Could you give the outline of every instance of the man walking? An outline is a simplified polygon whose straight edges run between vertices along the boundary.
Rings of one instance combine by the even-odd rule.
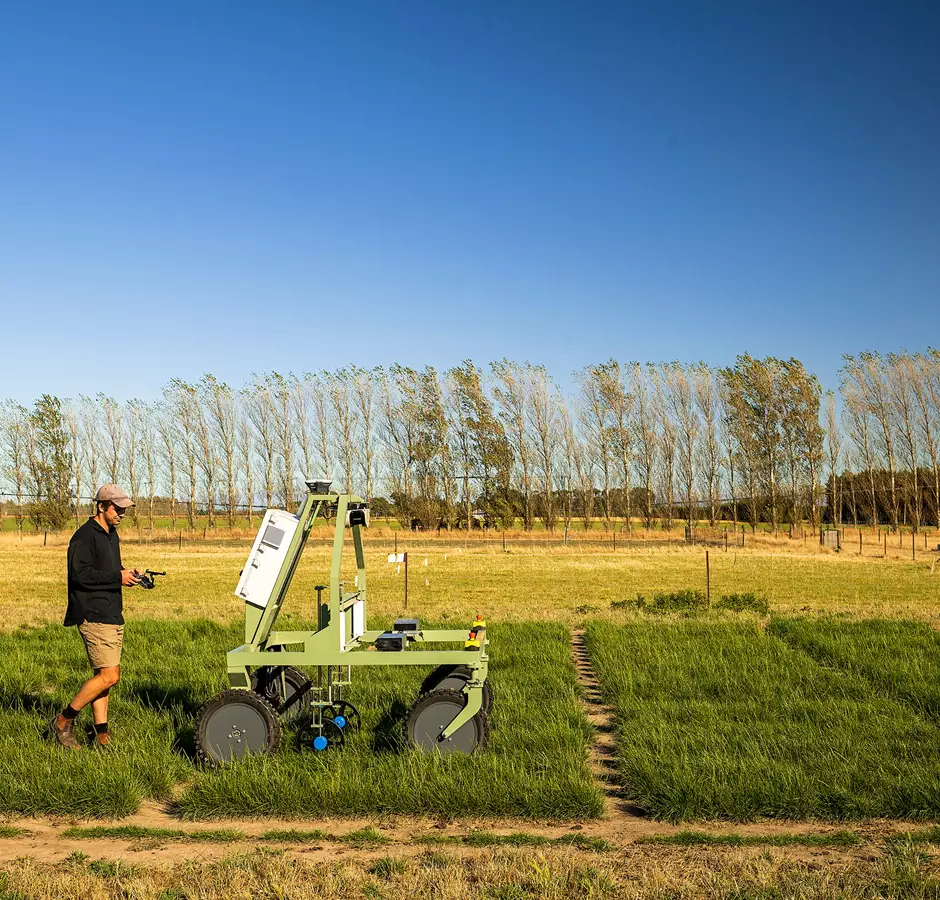
[[[128,508],[135,504],[118,485],[110,484],[101,487],[96,494],[96,515],[84,523],[73,535],[68,546],[68,604],[64,626],[78,626],[94,674],[81,688],[70,703],[52,722],[51,729],[59,744],[71,750],[81,749],[74,733],[74,722],[80,711],[91,703],[95,727],[95,748],[100,749],[112,748],[108,729],[108,711],[109,689],[119,682],[124,626],[122,611],[122,588],[140,584],[138,573],[122,567],[117,529]]]

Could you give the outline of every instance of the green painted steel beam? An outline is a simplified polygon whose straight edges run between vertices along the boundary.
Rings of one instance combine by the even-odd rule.
[[[481,646],[455,649],[434,649],[435,644],[463,644],[468,638],[470,629],[421,630],[410,635],[411,640],[422,646],[422,650],[376,651],[373,644],[384,632],[369,629],[353,639],[357,603],[361,603],[361,622],[364,628],[367,617],[367,580],[361,523],[352,515],[349,523],[356,560],[356,582],[354,591],[346,593],[342,581],[342,558],[349,508],[365,503],[359,496],[332,492],[314,493],[310,488],[298,513],[299,525],[293,534],[265,607],[261,609],[246,602],[245,621],[245,643],[227,653],[226,662],[230,686],[250,690],[249,670],[264,666],[295,666],[313,668],[349,666],[418,666],[463,665],[470,668],[472,676],[462,690],[467,698],[466,705],[442,733],[445,738],[453,734],[482,709],[483,684],[488,675],[488,641],[484,627],[477,631]],[[275,631],[274,626],[315,520],[329,511],[335,514],[328,598],[317,611],[318,629],[313,631]],[[281,649],[292,645],[303,648],[298,650]]]

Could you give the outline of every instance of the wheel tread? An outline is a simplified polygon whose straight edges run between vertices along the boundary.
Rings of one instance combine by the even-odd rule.
[[[437,691],[436,686],[447,678],[455,675],[469,679],[472,675],[472,668],[464,664],[449,664],[438,666],[425,678],[419,690],[419,699]],[[494,701],[493,688],[488,677],[485,681],[483,708],[487,715],[491,716]]]
[[[248,702],[259,704],[266,716],[270,729],[268,745],[262,753],[269,755],[275,754],[279,746],[282,734],[282,729],[280,719],[274,707],[263,697],[250,690],[235,688],[231,688],[221,692],[204,702],[196,714],[195,740],[197,756],[201,762],[210,766],[217,767],[224,765],[224,761],[216,759],[203,748],[199,739],[200,729],[204,716],[213,709],[221,706],[230,701],[245,702],[246,695],[252,699]]]
[[[405,737],[409,746],[420,749],[413,739],[409,725],[415,716],[420,713],[422,707],[433,700],[437,700],[445,698],[466,704],[466,695],[459,691],[446,689],[435,691],[430,691],[419,696],[405,717]],[[473,718],[478,722],[479,739],[472,752],[476,753],[487,748],[490,737],[490,725],[489,716],[483,707]]]

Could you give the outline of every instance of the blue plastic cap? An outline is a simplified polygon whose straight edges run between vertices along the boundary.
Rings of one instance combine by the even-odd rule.
[[[347,723],[346,716],[338,715],[333,720],[336,725],[340,728],[344,728]]]
[[[313,742],[313,746],[315,750],[321,751],[326,749],[328,745],[328,739],[322,735],[318,735]]]

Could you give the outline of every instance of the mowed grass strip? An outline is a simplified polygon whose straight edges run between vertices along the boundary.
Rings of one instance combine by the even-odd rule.
[[[765,816],[846,820],[875,817],[933,818],[940,814],[940,733],[902,703],[874,694],[868,683],[822,666],[752,624],[697,621],[635,623],[626,627],[593,622],[587,630],[588,650],[604,696],[616,709],[617,759],[628,796],[655,817],[676,822],[709,817],[745,821]]]
[[[289,729],[277,757],[248,759],[221,770],[194,770],[191,782],[175,805],[181,815],[192,818],[269,815],[299,816],[348,813],[418,813],[451,816],[519,816],[542,819],[565,820],[596,817],[603,811],[602,797],[586,762],[592,731],[579,706],[568,628],[555,623],[516,623],[491,626],[490,678],[496,696],[489,749],[472,756],[421,753],[404,748],[401,724],[427,670],[422,667],[364,668],[356,672],[349,697],[362,711],[363,730],[350,735],[342,753],[316,754],[296,748]]]
[[[241,831],[232,829],[207,829],[192,831],[164,828],[128,825],[120,826],[73,826],[61,833],[61,837],[68,839],[95,839],[128,840],[154,839],[158,840],[212,843],[229,843],[244,840],[246,835]]]
[[[877,619],[854,622],[829,617],[818,619],[776,619],[771,622],[770,631],[791,645],[804,651],[820,662],[846,671],[867,681],[879,692],[903,701],[920,713],[934,720],[940,720],[940,634],[925,623]]]
[[[669,835],[656,835],[637,839],[636,844],[655,844],[681,846],[768,846],[779,847],[800,846],[841,848],[858,846],[861,838],[854,832],[843,830],[834,832],[818,833],[746,835],[735,833],[711,833],[700,831],[685,830]]]
[[[927,828],[911,831],[899,832],[887,838],[886,843],[891,844],[905,843],[912,844],[919,844],[926,843],[940,845],[940,826],[932,826]]]
[[[205,769],[193,762],[195,716],[202,703],[225,687],[225,652],[241,642],[240,626],[222,626],[206,620],[182,621],[133,621],[126,630],[121,682],[112,692],[110,719],[117,749],[115,753],[66,752],[49,740],[48,724],[90,672],[77,631],[59,626],[18,630],[0,638],[0,812],[118,818],[134,813],[144,798],[169,800],[176,784],[189,783],[175,808],[188,819],[257,814],[301,816],[389,811],[441,815],[515,815],[563,820],[600,815],[603,801],[586,762],[591,731],[578,704],[568,628],[557,624],[500,624],[491,628],[491,678],[497,698],[490,748],[477,756],[456,758],[406,751],[402,745],[400,724],[430,666],[360,669],[347,696],[362,709],[363,732],[352,736],[344,752],[324,757],[296,748],[289,728],[276,758],[255,758],[222,770]],[[83,743],[89,741],[90,712],[83,712],[77,726]]]
[[[472,847],[568,847],[595,852],[609,852],[618,848],[604,839],[581,834],[563,835],[555,838],[528,832],[515,832],[504,835],[482,830],[462,835],[449,835],[431,834],[421,835],[414,838],[415,843],[434,846],[449,845],[456,845]]]
[[[337,835],[320,829],[275,829],[266,831],[260,836],[259,840],[272,843],[305,844],[324,842],[344,843],[360,849],[369,849],[391,843],[392,839],[371,826],[367,826],[341,835]]]

